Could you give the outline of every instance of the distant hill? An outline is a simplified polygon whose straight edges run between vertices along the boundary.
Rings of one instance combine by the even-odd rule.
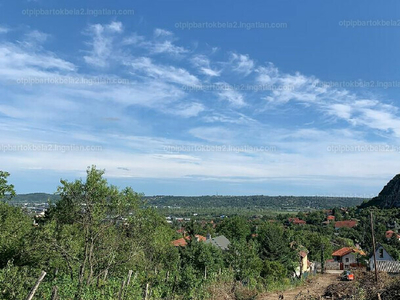
[[[49,199],[53,201],[55,201],[59,199],[58,195],[43,193],[30,193],[28,194],[19,194],[14,197],[10,202],[11,203],[44,203],[48,201]]]
[[[326,209],[336,207],[348,207],[357,206],[367,199],[357,198],[335,197],[300,196],[271,196],[256,195],[252,196],[203,196],[193,197],[171,196],[159,196],[145,197],[149,204],[157,206],[168,206],[189,207],[236,207],[240,208],[253,207],[273,209],[294,210],[301,208]]]
[[[378,196],[373,198],[369,201],[361,205],[360,208],[370,207],[371,206],[375,206],[381,208],[400,208],[400,174],[397,174],[394,178],[389,181],[378,195]]]
[[[262,195],[246,196],[194,196],[190,197],[180,196],[145,196],[144,199],[149,205],[157,206],[186,207],[225,207],[248,208],[256,208],[284,210],[315,209],[326,209],[336,207],[348,207],[357,206],[369,199],[358,198],[336,197],[306,196],[266,196]],[[17,204],[24,203],[43,203],[49,200],[56,201],[60,198],[58,195],[42,193],[31,193],[29,194],[19,194],[11,200],[11,203]]]

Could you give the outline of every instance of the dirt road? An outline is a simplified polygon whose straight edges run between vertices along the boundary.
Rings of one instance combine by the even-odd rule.
[[[326,288],[326,287],[333,283],[338,282],[338,274],[322,274],[324,275],[319,275],[310,279],[308,283],[300,287],[291,290],[287,290],[282,292],[269,293],[258,299],[263,300],[276,300],[280,299],[289,300],[295,299],[296,296],[301,293],[304,295],[323,296]]]

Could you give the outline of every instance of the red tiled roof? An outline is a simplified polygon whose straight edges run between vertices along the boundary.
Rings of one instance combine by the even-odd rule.
[[[385,235],[387,239],[393,238],[392,237],[395,233],[395,232],[391,230],[387,230]],[[396,236],[399,240],[400,239],[400,235],[398,234],[396,234]]]
[[[175,240],[171,242],[174,246],[183,246],[183,247],[187,245],[187,240],[190,240],[190,236],[186,236],[186,237]],[[195,235],[198,241],[206,241],[206,237],[199,235]]]
[[[331,215],[329,215],[328,217],[327,215],[327,220],[335,220],[335,216]]]
[[[300,250],[299,255],[303,258],[307,256],[307,252],[303,251],[301,251]]]
[[[356,226],[357,225],[357,221],[355,220],[349,220],[345,221],[336,221],[335,224],[335,228],[341,228],[345,227],[348,228],[352,228]]]
[[[294,224],[306,224],[306,221],[302,220],[297,220],[292,223]]]
[[[186,240],[184,239],[186,238],[182,238],[177,240],[172,241],[172,244],[175,246],[186,246],[187,244]]]
[[[294,224],[306,224],[306,221],[300,219],[296,217],[294,218],[289,218],[288,221]]]
[[[341,257],[348,254],[353,252],[355,253],[359,253],[361,255],[365,255],[365,253],[361,250],[356,249],[351,247],[344,247],[332,253],[332,256],[337,256]]]

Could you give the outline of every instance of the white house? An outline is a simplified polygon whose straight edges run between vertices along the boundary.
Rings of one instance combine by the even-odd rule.
[[[395,261],[382,245],[378,244],[376,250],[376,260],[379,261]],[[373,269],[374,257],[373,253],[372,253],[369,259],[369,261],[371,269]]]
[[[332,253],[332,256],[334,260],[334,262],[339,263],[339,266],[341,270],[345,269],[349,269],[350,267],[354,267],[359,264],[358,263],[358,257],[361,256],[365,256],[365,253],[361,250],[356,248],[350,247],[344,247]]]
[[[382,245],[378,244],[376,250],[376,257],[378,269],[378,271],[381,271],[391,273],[400,273],[400,262],[396,261],[395,260],[386,250]],[[372,253],[369,259],[369,266],[372,271],[375,270],[374,263],[374,257],[373,253]]]

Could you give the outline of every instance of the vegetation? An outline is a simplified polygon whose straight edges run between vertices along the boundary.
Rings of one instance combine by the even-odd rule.
[[[252,291],[262,290],[288,276],[294,262],[290,262],[290,257],[279,263],[268,265],[262,259],[266,252],[263,245],[272,231],[260,231],[260,240],[253,239],[251,226],[245,218],[237,217],[221,222],[216,229],[230,238],[232,245],[227,252],[213,245],[197,241],[195,236],[202,227],[197,221],[185,225],[189,236],[187,247],[175,247],[170,243],[178,236],[172,226],[152,208],[143,204],[142,196],[128,188],[121,190],[107,183],[103,176],[104,172],[93,167],[88,169],[86,179],[69,182],[63,179],[57,191],[59,200],[51,205],[43,218],[35,218],[35,226],[31,217],[20,208],[2,202],[0,206],[1,218],[0,261],[1,299],[24,299],[42,270],[48,273],[36,293],[37,299],[50,299],[54,287],[58,287],[58,299],[137,299],[147,295],[147,299],[205,299],[210,297],[210,286],[230,283],[241,287]],[[273,239],[279,240],[281,246],[291,253],[289,240],[282,241],[276,234]],[[13,188],[3,176],[2,189],[12,194]],[[129,270],[134,271],[129,286],[126,280]],[[275,252],[268,257],[278,259],[281,253]]]
[[[342,247],[359,245],[367,252],[371,251],[372,241],[368,211],[373,210],[377,241],[385,246],[394,258],[400,259],[400,243],[396,237],[387,240],[385,233],[388,228],[398,231],[397,225],[400,219],[400,209],[381,210],[372,206],[367,209],[351,208],[338,208],[293,214],[243,215],[220,216],[201,219],[167,221],[153,205],[147,205],[142,195],[136,193],[130,188],[120,189],[109,184],[103,177],[105,172],[92,167],[87,170],[86,179],[69,182],[62,179],[56,193],[57,201],[51,203],[44,216],[32,216],[20,207],[8,204],[14,193],[14,187],[7,182],[8,173],[0,172],[0,189],[3,200],[0,205],[0,299],[25,299],[42,270],[48,272],[35,295],[35,299],[50,299],[56,288],[59,299],[211,299],[219,292],[227,292],[237,299],[253,299],[259,293],[301,284],[302,279],[294,275],[300,266],[300,251],[307,252],[309,261],[322,262],[331,257],[332,252]],[[197,240],[199,235],[224,235],[230,242],[228,250]],[[335,229],[334,222],[325,222],[330,213],[338,220],[358,219],[358,227]],[[187,246],[175,247],[171,242],[184,236]],[[304,220],[306,224],[295,224],[292,217]]]
[[[325,209],[335,207],[346,207],[359,205],[367,199],[351,197],[334,197],[312,196],[266,196],[262,195],[246,196],[217,196],[212,196],[187,197],[177,196],[161,196],[147,197],[145,198],[149,204],[156,206],[171,207],[185,207],[196,208],[209,207],[218,208],[227,207],[245,209],[255,209],[253,208],[276,210],[287,210],[292,211],[310,209]]]
[[[368,199],[352,197],[335,197],[313,196],[265,196],[261,195],[249,196],[219,196],[216,195],[212,196],[185,197],[179,196],[143,196],[142,198],[146,204],[172,212],[189,212],[190,210],[199,211],[211,211],[206,208],[211,209],[214,214],[219,210],[223,214],[227,209],[238,212],[247,211],[253,212],[278,211],[297,211],[326,209],[333,207],[349,207],[359,205]],[[13,204],[46,202],[49,198],[52,202],[59,200],[59,195],[40,193],[33,193],[29,194],[18,194],[12,200]]]

